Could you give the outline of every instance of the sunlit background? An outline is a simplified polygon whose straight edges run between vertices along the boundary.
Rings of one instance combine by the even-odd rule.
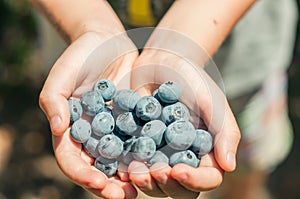
[[[65,45],[63,41],[50,42],[46,32],[41,32],[38,26],[45,25],[41,18],[37,19],[36,14],[26,0],[0,0],[0,7],[0,199],[46,199],[93,198],[79,187],[70,182],[60,171],[53,156],[49,127],[45,117],[38,105],[38,96],[46,76],[48,69],[53,63],[53,57],[58,56],[61,51],[56,51],[50,55],[51,59],[47,57],[47,49],[59,47],[58,49]],[[299,136],[300,126],[300,42],[298,38],[295,45],[295,52],[293,61],[289,70],[289,100],[290,114],[294,128],[295,138],[293,148],[287,159],[273,173],[268,183],[270,191],[278,199],[300,199],[300,140]]]

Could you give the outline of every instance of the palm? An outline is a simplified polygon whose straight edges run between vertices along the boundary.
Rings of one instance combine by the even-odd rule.
[[[135,50],[118,57],[118,59],[111,57],[105,61],[103,56],[97,56],[101,48],[94,43],[88,43],[85,38],[77,40],[68,48],[54,66],[49,75],[44,87],[44,93],[52,91],[51,86],[55,86],[59,83],[59,91],[55,90],[61,97],[58,104],[63,104],[66,111],[63,120],[68,122],[69,118],[67,99],[72,96],[78,98],[85,92],[92,89],[96,81],[102,78],[107,78],[117,82],[122,77],[122,73],[129,73],[132,65],[137,55]],[[135,189],[127,182],[122,182],[118,177],[108,178],[101,172],[96,169],[93,165],[94,160],[83,150],[82,145],[73,141],[70,136],[70,128],[66,126],[61,135],[53,136],[53,147],[57,161],[61,169],[72,181],[99,196],[114,198],[135,197],[136,193]],[[74,48],[76,47],[83,45],[82,49]]]
[[[158,56],[147,57],[142,54],[136,62],[132,71],[131,88],[138,91],[142,95],[149,95],[161,84],[168,81],[177,81],[183,88],[183,95],[180,101],[186,104],[191,111],[191,120],[196,128],[208,128],[215,136],[215,148],[218,148],[218,143],[222,133],[221,133],[227,106],[224,95],[221,91],[208,76],[204,71],[195,70],[193,66],[181,58],[169,53],[164,52],[160,52]],[[172,168],[165,164],[158,164],[149,169],[145,165],[135,162],[130,164],[128,170],[130,179],[142,190],[148,195],[157,196],[170,196],[176,198],[195,198],[200,191],[212,189],[216,187],[222,182],[223,176],[223,171],[216,160],[214,152],[202,157],[199,168],[196,169],[186,165],[181,164],[177,165]]]

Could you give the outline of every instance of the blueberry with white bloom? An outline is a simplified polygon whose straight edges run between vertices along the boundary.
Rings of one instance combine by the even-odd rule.
[[[116,92],[116,88],[113,82],[107,79],[102,79],[98,81],[97,81],[94,86],[94,90],[96,90],[100,92],[103,98],[106,102],[111,100],[114,96]]]
[[[97,149],[98,147],[98,151],[101,156],[108,159],[116,159],[122,153],[123,149],[123,142],[116,136],[112,134],[109,134],[104,136],[100,139]]]
[[[138,123],[137,125],[136,119],[132,112],[125,112],[119,115],[118,116],[116,120],[116,129],[120,134],[127,135],[134,135],[135,133],[138,128]]]
[[[78,100],[74,98],[72,98],[68,99],[68,101],[70,112],[70,121],[73,122],[81,118],[83,111],[82,107],[79,100]]]
[[[151,96],[144,96],[138,101],[135,108],[136,114],[137,117],[144,121],[148,121],[157,119],[160,117],[162,108],[158,100]]]
[[[161,100],[166,103],[176,103],[174,102],[178,101],[182,94],[182,90],[181,86],[177,83],[172,81],[168,81],[168,82],[161,84],[158,89],[158,95]]]
[[[184,104],[180,102],[176,102],[175,104],[172,104],[164,107],[162,111],[162,121],[166,123],[166,125],[168,125],[173,122],[177,120],[182,120],[189,121],[190,117],[190,113],[188,109]]]
[[[104,112],[100,112],[94,117],[92,123],[92,127],[93,133],[99,136],[103,136],[110,133],[114,130],[115,124],[115,122],[113,117],[110,113]]]
[[[80,99],[82,107],[85,113],[89,116],[94,116],[98,113],[102,112],[105,106],[103,98],[100,92],[98,91],[92,90],[94,91],[89,91],[83,94]]]
[[[183,151],[177,152],[171,155],[169,161],[170,166],[175,166],[176,164],[183,163],[191,166],[195,168],[197,168],[199,165],[200,161],[193,152],[189,150],[187,150]]]
[[[141,131],[141,135],[144,136],[152,138],[155,142],[157,146],[160,146],[163,140],[163,136],[166,129],[166,125],[160,120],[153,120],[148,122],[143,126],[143,127]]]
[[[99,143],[99,138],[98,138],[94,136],[90,136],[88,140],[87,141],[83,143],[84,150],[91,156],[95,158],[99,156],[100,155],[98,151],[97,147]]]
[[[70,132],[73,139],[75,141],[79,143],[82,143],[86,142],[89,138],[91,134],[91,126],[89,122],[83,119],[78,119],[80,120],[77,120],[72,124]]]
[[[118,169],[118,161],[114,160],[111,162],[107,163],[103,163],[102,160],[103,160],[101,156],[97,157],[94,163],[94,166],[99,170],[105,174],[109,177],[110,177],[116,174]]]
[[[141,161],[148,161],[154,154],[156,150],[156,145],[152,138],[146,137],[138,137],[133,144],[131,151],[132,151],[132,155],[134,158],[135,159]]]
[[[212,150],[213,146],[213,138],[211,134],[207,131],[202,129],[197,129],[196,132],[196,137],[191,147],[191,149],[194,153],[198,155],[199,158],[204,155],[209,153]]]
[[[170,124],[167,128],[165,134],[165,139],[168,145],[172,148],[176,150],[185,150],[189,148],[193,143],[195,139],[196,135],[195,129],[193,125],[188,121],[183,120],[179,120]]]
[[[135,109],[136,104],[141,97],[138,93],[132,90],[122,89],[123,90],[118,90],[115,95],[113,99],[113,102],[114,106],[125,111],[131,111]]]

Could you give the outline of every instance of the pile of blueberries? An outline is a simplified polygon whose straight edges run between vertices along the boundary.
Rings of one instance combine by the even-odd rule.
[[[181,163],[187,164],[193,167],[198,167],[202,156],[210,152],[213,147],[213,137],[209,132],[203,129],[195,129],[193,125],[190,121],[190,112],[186,105],[178,101],[182,94],[182,88],[178,83],[170,81],[162,84],[153,92],[152,96],[143,96],[132,90],[127,89],[117,90],[115,85],[109,79],[102,79],[95,83],[94,89],[83,94],[79,100],[75,98],[69,98],[71,128],[70,132],[72,137],[75,142],[82,143],[84,149],[91,157],[95,158],[94,166],[108,176],[112,176],[116,174],[120,163],[129,165],[131,161],[135,160],[143,162],[150,167],[155,163],[160,162],[164,162],[172,166]]]

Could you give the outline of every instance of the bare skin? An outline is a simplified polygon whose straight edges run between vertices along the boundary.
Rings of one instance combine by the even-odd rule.
[[[94,169],[90,159],[86,157],[79,145],[71,141],[69,135],[69,108],[66,100],[71,96],[78,96],[91,87],[96,80],[101,77],[109,78],[117,82],[121,76],[137,69],[142,65],[162,61],[153,58],[164,55],[161,51],[151,50],[152,46],[161,45],[162,48],[169,48],[165,43],[157,42],[155,32],[147,44],[149,50],[144,50],[140,57],[129,39],[122,37],[122,47],[124,44],[124,54],[119,54],[119,59],[110,66],[109,73],[104,71],[106,66],[99,66],[99,72],[83,70],[83,66],[93,52],[107,40],[125,31],[121,23],[112,9],[105,0],[79,0],[75,2],[70,0],[55,1],[41,0],[31,0],[32,4],[40,10],[56,27],[70,44],[51,69],[40,95],[40,104],[50,123],[53,136],[53,145],[57,162],[62,170],[72,181],[99,196],[107,198],[136,198],[136,191],[131,182],[148,195],[159,196],[174,196],[174,190],[180,190],[180,198],[188,196],[192,198],[197,197],[201,191],[213,189],[220,185],[223,180],[223,171],[232,172],[236,166],[235,159],[237,147],[240,139],[240,133],[234,117],[223,93],[214,84],[207,74],[203,71],[203,83],[199,83],[199,77],[193,75],[193,67],[183,61],[181,66],[170,70],[180,70],[187,75],[186,79],[191,77],[197,87],[199,101],[206,104],[202,107],[198,107],[204,119],[205,125],[210,126],[213,133],[218,137],[213,154],[208,155],[198,169],[192,169],[183,164],[171,168],[165,165],[160,172],[153,168],[147,169],[135,162],[129,166],[129,172],[110,179],[106,178],[104,174]],[[235,24],[255,1],[251,0],[242,1],[238,0],[177,0],[158,25],[159,28],[172,30],[185,35],[207,51],[208,55],[212,55],[216,51]],[[216,128],[211,122],[212,113],[208,107],[212,107],[212,101],[200,94],[204,92],[208,93],[213,91],[224,103],[224,115],[223,128]],[[137,74],[133,72],[130,86],[135,87]],[[153,74],[162,81],[168,81],[167,77],[161,76],[159,71]],[[143,175],[136,175],[136,170],[145,170]],[[100,63],[106,58],[100,57],[96,62]],[[78,167],[73,169],[69,169],[75,162]],[[202,60],[197,60],[199,67],[203,65]],[[144,74],[144,78],[151,80],[151,77]],[[168,54],[169,60],[175,57],[171,54]],[[107,57],[116,56],[107,52]],[[83,71],[86,79],[82,80]],[[153,88],[145,88],[144,91],[150,90]],[[168,39],[172,41],[172,38],[165,38],[167,43]],[[163,63],[168,65],[174,61]],[[112,189],[115,196],[110,195]],[[204,86],[209,82],[210,87]]]

